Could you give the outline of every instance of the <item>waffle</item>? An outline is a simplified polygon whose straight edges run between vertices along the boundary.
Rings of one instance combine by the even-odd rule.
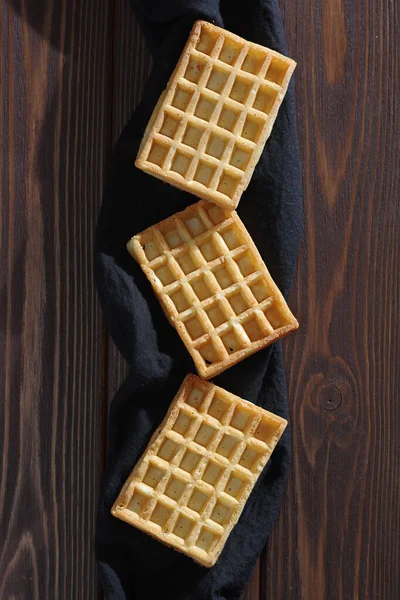
[[[175,70],[153,113],[145,132],[135,164],[138,168],[196,196],[213,202],[223,207],[233,209],[238,205],[242,192],[246,189],[277,115],[296,64],[294,61],[276,52],[246,40],[204,21],[197,21],[194,26]]]
[[[193,359],[198,372],[203,378],[208,379],[216,375],[298,327],[298,323],[290,311],[282,295],[272,279],[247,230],[235,211],[227,211],[203,200],[133,237],[128,243],[128,250],[140,265],[149,280],[170,322],[177,330]]]
[[[288,423],[285,420],[261,408],[193,375],[188,375],[174,399],[163,422],[153,435],[145,451],[124,485],[112,509],[112,514],[189,556],[202,565],[209,567],[215,564],[231,531],[237,522],[251,491]]]

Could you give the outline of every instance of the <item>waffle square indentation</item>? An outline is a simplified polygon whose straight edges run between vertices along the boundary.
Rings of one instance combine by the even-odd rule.
[[[285,59],[275,56],[271,60],[268,70],[267,69],[266,79],[280,86],[281,86],[285,78],[287,72],[290,65],[290,61],[288,59],[284,60]]]
[[[171,170],[185,178],[185,176],[189,168],[190,164],[192,160],[192,157],[181,152],[176,152],[173,158],[171,166]]]
[[[220,54],[219,59],[229,65],[234,65],[238,57],[240,52],[243,47],[243,45],[231,39],[226,39],[224,43]]]
[[[214,66],[207,81],[206,86],[209,89],[219,94],[221,94],[228,80],[229,72],[221,69]]]
[[[194,83],[198,82],[201,76],[205,66],[205,62],[196,58],[197,57],[191,57],[189,60],[184,76],[187,80]]]
[[[179,501],[185,491],[187,487],[187,482],[181,479],[175,475],[172,475],[168,482],[165,492],[165,495],[177,502]]]
[[[177,84],[172,102],[172,106],[182,111],[186,112],[193,95],[193,90],[185,88]]]
[[[215,158],[219,160],[222,156],[226,147],[227,142],[227,138],[225,138],[218,134],[212,134],[209,139],[206,149],[206,153]]]
[[[217,102],[207,97],[201,96],[198,102],[195,110],[194,115],[201,119],[205,121],[210,121],[212,115],[215,109]]]
[[[150,463],[145,476],[143,480],[144,483],[153,488],[157,486],[166,473],[167,471],[156,466]]]
[[[173,533],[179,537],[184,540],[188,537],[194,527],[195,522],[183,515],[180,515],[177,521],[173,530]]]
[[[211,493],[207,493],[203,491],[196,487],[193,491],[189,499],[187,506],[192,510],[200,514],[201,514],[205,507],[208,501],[211,496]]]
[[[161,528],[165,526],[168,520],[172,514],[172,510],[164,504],[160,502],[158,502],[151,516],[150,515],[150,520],[154,523],[160,526]]]
[[[190,147],[196,150],[198,148],[200,141],[205,129],[197,125],[189,124],[186,128],[184,135],[182,139],[183,144],[185,144]]]

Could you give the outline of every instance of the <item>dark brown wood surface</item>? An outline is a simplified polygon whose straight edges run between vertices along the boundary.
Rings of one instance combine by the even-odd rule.
[[[304,177],[305,232],[291,304],[302,325],[297,335],[288,339],[285,345],[293,437],[293,458],[290,480],[280,516],[261,564],[262,598],[295,598],[332,600],[365,599],[389,600],[400,597],[400,452],[399,371],[400,291],[399,238],[400,214],[399,140],[400,119],[400,18],[398,2],[286,0],[282,3],[291,55],[298,59],[297,85],[298,121]]]
[[[8,0],[1,3],[1,138],[0,341],[0,463],[0,599],[5,600],[97,599],[98,593],[93,545],[96,506],[103,458],[101,418],[103,414],[105,350],[102,320],[93,282],[93,235],[101,198],[104,170],[109,161],[111,142],[109,126],[111,99],[109,47],[112,39],[109,1],[98,1],[94,12],[89,4],[77,0],[29,1]]]
[[[345,0],[281,0],[290,54],[299,64],[296,76],[299,134],[303,168],[305,232],[291,304],[302,325],[285,343],[293,442],[293,462],[287,490],[274,531],[243,597],[282,600],[391,600],[400,597],[399,565],[400,559],[399,271],[400,178],[399,171],[400,21],[398,3]],[[104,456],[106,406],[126,374],[126,366],[106,334],[93,284],[93,234],[101,199],[102,183],[113,144],[140,97],[152,63],[127,0],[98,1],[94,12],[89,3],[64,0],[2,0],[0,79],[1,95],[0,127],[2,134],[0,240],[0,599],[89,599],[98,597],[93,545],[94,520]]]

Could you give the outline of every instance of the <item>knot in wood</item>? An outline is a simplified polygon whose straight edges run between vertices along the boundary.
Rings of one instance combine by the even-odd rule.
[[[321,389],[318,395],[318,402],[319,406],[325,410],[331,411],[337,409],[341,405],[342,401],[342,394],[340,390],[336,386],[332,385],[327,385]]]

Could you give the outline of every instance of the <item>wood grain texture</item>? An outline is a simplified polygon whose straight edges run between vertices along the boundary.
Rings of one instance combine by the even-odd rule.
[[[101,196],[103,171],[109,156],[110,141],[101,125],[109,116],[108,47],[110,43],[109,2],[98,1],[94,12],[88,4],[71,0],[35,1],[8,0],[2,3],[1,36],[1,61],[2,109],[0,114],[2,137],[0,252],[0,357],[0,437],[1,459],[0,494],[0,599],[93,599],[99,596],[92,543],[100,475],[100,422],[103,373],[103,351],[100,312],[94,288],[92,259],[93,237]]]
[[[112,139],[114,144],[142,97],[145,85],[151,70],[152,64],[151,56],[147,48],[140,29],[131,7],[129,0],[115,0],[114,13],[114,27],[113,70],[113,89],[112,124]]]
[[[400,526],[399,355],[399,257],[400,193],[399,160],[400,25],[398,3],[339,0],[314,1],[282,0],[290,54],[298,60],[297,83],[298,119],[304,176],[306,230],[291,304],[301,323],[298,334],[285,342],[293,434],[293,455],[290,481],[279,519],[262,560],[262,598],[295,598],[311,600],[392,599],[400,597]]]
[[[304,600],[397,599],[400,594],[399,568],[400,556],[399,325],[399,232],[400,218],[399,133],[399,8],[397,2],[334,0],[281,0],[290,53],[299,63],[296,76],[299,134],[304,176],[305,230],[291,306],[302,324],[297,334],[284,341],[289,388],[293,445],[292,470],[278,521],[245,593],[244,599]],[[6,1],[2,4],[0,75],[2,86],[0,125],[2,136],[0,238],[0,392],[2,400],[0,411],[0,598],[67,599],[96,598],[98,592],[92,543],[103,456],[104,402],[112,398],[127,372],[125,363],[104,332],[92,278],[93,234],[102,192],[103,175],[114,143],[140,98],[152,63],[127,0],[99,1],[95,9],[75,0]]]
[[[117,140],[123,128],[131,116],[140,100],[151,69],[152,63],[150,54],[146,47],[143,37],[128,0],[115,0],[114,9],[114,22],[113,71],[113,87],[111,121],[111,134],[113,146]],[[128,373],[128,365],[116,348],[110,336],[108,337],[108,387],[107,392],[108,402],[110,402]]]

